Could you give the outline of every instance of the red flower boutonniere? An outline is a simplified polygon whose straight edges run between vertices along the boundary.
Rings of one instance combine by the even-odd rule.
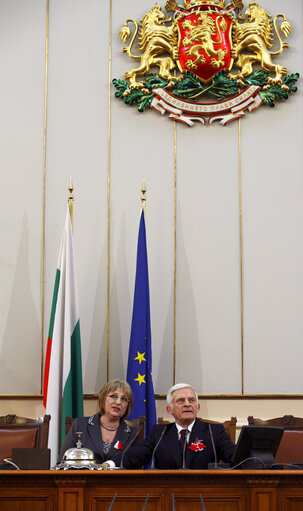
[[[124,448],[121,442],[119,441],[117,441],[114,446],[114,448],[118,449],[119,450],[123,450]]]
[[[192,443],[189,447],[189,449],[194,450],[192,451],[198,452],[204,450],[205,447],[206,449],[206,445],[202,443],[204,442],[201,440],[197,440],[197,441]]]

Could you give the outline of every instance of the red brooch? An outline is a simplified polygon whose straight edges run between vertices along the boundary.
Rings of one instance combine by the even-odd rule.
[[[125,449],[124,448],[121,442],[119,441],[117,441],[114,446],[114,448],[121,450]]]
[[[204,450],[205,447],[206,449],[206,445],[202,443],[204,442],[201,440],[197,440],[197,441],[192,443],[188,448],[196,452]]]

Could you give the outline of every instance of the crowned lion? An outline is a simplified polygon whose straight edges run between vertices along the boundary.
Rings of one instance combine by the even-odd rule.
[[[221,48],[217,49],[213,46],[222,44],[222,34],[219,28],[219,17],[217,17],[215,21],[205,12],[200,12],[197,22],[198,22],[198,26],[192,26],[188,34],[187,38],[182,44],[187,45],[190,43],[197,42],[202,44],[192,45],[189,50],[184,52],[191,57],[195,57],[195,61],[192,65],[196,68],[198,63],[200,62],[204,63],[206,59],[199,51],[204,50],[207,56],[218,56],[218,60],[212,59],[211,64],[214,67],[219,67],[224,65],[224,57],[228,51]],[[226,28],[226,23],[221,16],[220,26],[224,31]],[[211,38],[218,33],[219,35],[219,41],[215,41]]]
[[[268,72],[275,73],[274,78],[268,77],[267,84],[282,84],[282,76],[287,75],[287,68],[280,65],[275,65],[272,61],[272,56],[280,55],[285,48],[288,48],[288,44],[282,41],[277,25],[278,18],[284,18],[279,28],[286,39],[291,31],[291,25],[283,14],[276,15],[272,23],[271,16],[255,2],[251,2],[249,7],[245,12],[245,18],[239,15],[239,19],[244,23],[235,22],[233,26],[233,47],[231,53],[232,57],[236,60],[235,64],[241,71],[236,74],[230,74],[230,78],[240,80],[250,75],[253,71],[253,64],[259,62],[263,70]],[[280,44],[279,49],[275,52],[268,51],[273,45],[274,36],[273,29],[273,25]]]
[[[137,82],[137,76],[149,73],[151,65],[155,65],[159,67],[159,76],[168,82],[168,86],[174,83],[177,79],[170,73],[176,66],[174,60],[178,56],[177,43],[177,28],[174,22],[169,28],[164,23],[171,22],[171,18],[165,18],[165,14],[162,11],[160,6],[154,5],[151,10],[142,18],[140,30],[135,20],[131,19],[126,20],[120,31],[120,37],[125,44],[131,33],[127,23],[132,22],[135,26],[135,30],[129,45],[122,50],[127,53],[130,58],[141,61],[139,66],[125,73],[125,80],[129,79],[130,88],[134,89],[145,87],[142,81]],[[139,29],[138,40],[138,46],[143,55],[132,55],[131,49],[138,32]],[[161,56],[162,53],[172,55],[170,56]]]

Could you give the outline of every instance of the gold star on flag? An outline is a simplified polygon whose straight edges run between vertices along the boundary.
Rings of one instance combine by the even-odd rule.
[[[139,385],[140,387],[142,383],[145,383],[146,385],[145,378],[146,375],[142,375],[139,373],[138,372],[138,376],[135,380],[134,378],[134,381],[138,381]]]
[[[138,360],[140,365],[142,363],[140,362],[146,361],[145,357],[143,356],[145,356],[145,352],[143,353],[139,353],[141,352],[137,351],[137,357],[133,360]]]

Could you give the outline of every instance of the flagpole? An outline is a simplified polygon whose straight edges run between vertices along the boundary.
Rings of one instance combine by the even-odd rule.
[[[153,425],[157,423],[156,408],[152,378],[152,361],[151,338],[150,309],[148,266],[145,221],[145,215],[146,191],[145,180],[143,179],[141,191],[141,207],[137,249],[137,258],[135,280],[132,319],[130,336],[128,362],[126,379],[132,388],[134,399],[134,405],[128,418],[128,420],[138,419],[143,416],[146,418],[145,425],[145,436],[150,433]]]
[[[145,219],[145,210],[146,196],[145,198],[146,190],[145,179],[143,178],[142,186],[141,191],[142,194],[141,199],[141,203],[143,211],[144,217]]]
[[[73,193],[74,189],[72,181],[72,177],[70,176],[69,186],[68,188],[69,192],[68,201],[69,211],[71,220],[72,232],[73,230],[73,207],[74,197]]]

